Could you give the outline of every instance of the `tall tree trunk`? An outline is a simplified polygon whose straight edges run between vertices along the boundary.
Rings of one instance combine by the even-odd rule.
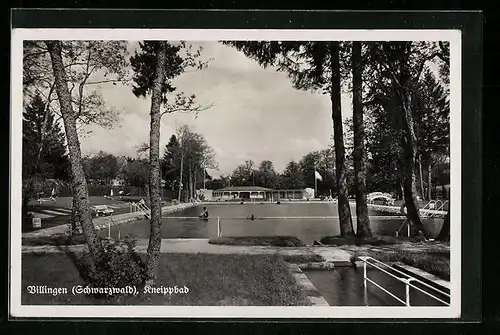
[[[189,168],[189,199],[190,201],[193,197],[193,171],[190,165]]]
[[[429,201],[432,200],[432,167],[430,157],[428,162],[427,169],[427,175],[428,193],[428,199]]]
[[[178,201],[181,202],[181,198],[183,186],[183,172],[184,160],[184,156],[185,155],[181,154],[181,158],[180,175],[179,192],[178,197]]]
[[[372,237],[368,212],[366,193],[365,147],[364,143],[365,139],[363,117],[362,90],[362,69],[361,46],[361,42],[353,42],[352,51],[353,92],[353,122],[354,144],[354,164],[356,188],[356,203],[357,225],[357,237]]]
[[[336,162],[336,177],[338,192],[338,206],[340,229],[341,236],[350,236],[354,235],[350,207],[347,195],[348,191],[346,173],[345,153],[343,135],[343,129],[341,107],[341,81],[340,74],[339,43],[337,40],[330,42],[332,79],[331,80],[331,92],[332,114],[333,125]]]
[[[160,159],[159,161],[160,145],[161,109],[161,101],[162,87],[164,79],[166,62],[166,42],[159,42],[159,47],[157,57],[156,73],[154,80],[152,92],[150,118],[151,116],[150,129],[150,174],[149,178],[151,206],[150,233],[150,237],[147,252],[148,257],[146,267],[146,283],[150,285],[154,284],[157,278],[157,270],[159,265],[161,241],[161,205],[160,182]]]
[[[419,155],[419,160],[418,158],[419,166],[419,172],[421,191],[421,196],[422,200],[425,200],[426,194],[425,194],[423,178],[422,163],[422,157],[423,156]]]
[[[416,138],[411,110],[411,95],[409,89],[410,80],[409,59],[409,50],[411,46],[411,42],[402,43],[400,51],[398,78],[397,82],[394,82],[399,105],[399,113],[401,120],[402,130],[401,143],[403,151],[403,157],[404,173],[403,182],[404,200],[407,210],[407,216],[411,224],[413,230],[420,230],[424,235],[426,234],[419,213],[419,208],[416,196],[415,174],[416,148]]]
[[[66,135],[71,167],[73,195],[80,217],[82,229],[91,255],[94,262],[90,271],[95,270],[96,263],[103,259],[104,253],[104,249],[93,225],[88,195],[88,189],[85,175],[82,163],[82,159],[76,123],[76,118],[73,110],[70,93],[67,84],[67,78],[61,54],[61,41],[45,41],[51,58],[57,92]]]

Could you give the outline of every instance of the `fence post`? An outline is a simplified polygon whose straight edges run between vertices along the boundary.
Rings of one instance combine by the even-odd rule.
[[[110,230],[111,222],[111,218],[109,218],[108,221],[108,238],[110,238]]]
[[[405,280],[406,297],[406,306],[409,307],[410,307],[410,288],[409,284],[412,278],[408,278],[410,279]]]
[[[411,234],[410,233],[410,222],[411,221],[407,220],[407,234],[409,239],[410,237]]]
[[[220,221],[220,217],[218,215],[217,220],[217,237],[220,237],[221,235]]]

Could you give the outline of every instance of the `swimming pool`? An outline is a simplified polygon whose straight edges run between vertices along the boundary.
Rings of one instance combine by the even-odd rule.
[[[363,282],[363,268],[339,267],[332,271],[306,271],[305,273],[308,278],[314,285],[329,304],[331,306],[405,306],[379,288],[368,282],[365,289]],[[405,301],[405,285],[400,281],[391,277],[384,273],[370,267],[367,271],[367,276],[400,299]],[[413,288],[410,288],[410,302],[411,306],[441,306],[445,307],[446,305],[436,300]],[[440,299],[449,303],[449,298],[425,287],[414,283],[414,285],[432,294]],[[445,288],[440,287],[439,289],[446,292]]]
[[[217,217],[219,217],[223,236],[266,236],[279,235],[296,236],[308,245],[324,236],[340,235],[338,218],[330,219],[314,219],[314,217],[338,217],[337,205],[332,203],[285,203],[279,205],[269,203],[259,204],[218,204],[202,205],[171,214],[162,219],[161,238],[211,238],[217,236]],[[388,214],[369,210],[372,231],[377,234],[394,236],[404,220],[398,219],[387,219]],[[122,237],[149,238],[150,230],[149,220],[139,220],[123,224],[118,226]],[[436,236],[439,232],[444,219],[424,219],[424,226],[431,236]],[[210,217],[208,221],[201,220],[197,218],[186,219],[185,217],[197,217],[204,206],[207,207]],[[306,219],[258,219],[264,217],[311,217]],[[117,229],[112,229],[111,234],[114,239],[118,234]],[[99,232],[100,236],[107,236],[107,229]],[[351,214],[355,216],[355,206],[351,206]],[[353,225],[356,230],[356,219],[353,217]],[[249,219],[252,214],[257,220]]]

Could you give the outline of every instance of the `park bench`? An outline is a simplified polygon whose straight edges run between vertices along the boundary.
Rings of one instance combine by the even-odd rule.
[[[97,217],[98,216],[101,215],[101,214],[106,216],[107,215],[111,215],[114,211],[114,210],[107,207],[107,205],[96,205],[92,207],[93,211]]]

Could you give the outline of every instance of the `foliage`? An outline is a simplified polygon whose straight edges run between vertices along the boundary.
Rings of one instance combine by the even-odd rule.
[[[118,241],[110,241],[104,245],[105,252],[104,257],[96,262],[86,253],[81,256],[78,260],[78,264],[80,268],[81,276],[90,287],[101,288],[109,287],[116,288],[123,288],[127,286],[137,287],[142,285],[144,281],[144,264],[134,250],[135,246],[135,241],[131,240],[126,240],[122,242]],[[103,298],[110,298],[113,297],[105,294],[97,294],[96,297]],[[95,263],[95,269],[90,265]]]
[[[278,178],[277,180],[278,175],[274,168],[273,162],[269,160],[263,160],[259,165],[258,169],[253,171],[253,176],[255,180],[255,185],[268,188],[277,188]]]
[[[252,186],[255,182],[254,173],[255,175],[255,163],[251,160],[246,160],[245,163],[237,166],[231,175],[231,185],[236,186]]]
[[[84,166],[87,177],[91,180],[97,181],[106,185],[110,185],[111,181],[117,177],[119,172],[120,168],[117,157],[111,154],[106,153],[100,150],[99,153],[92,157],[84,159]]]
[[[69,161],[66,148],[65,137],[58,122],[55,120],[53,112],[45,109],[45,104],[39,94],[35,96],[25,110],[23,114],[23,179],[34,177],[41,178],[69,180]]]
[[[283,189],[301,189],[305,188],[304,176],[302,172],[298,163],[294,161],[290,161],[283,172],[282,177],[282,184],[279,186]]]
[[[119,120],[119,111],[107,105],[100,91],[101,85],[107,84],[128,83],[127,41],[69,40],[61,41],[62,57],[74,111],[81,134],[89,134],[88,125],[95,124],[105,128],[113,128]],[[54,78],[50,59],[46,45],[40,41],[25,41],[23,47],[23,86],[25,97],[29,98],[39,94],[48,105],[52,112],[60,116],[60,107],[57,98],[54,94]]]
[[[173,84],[172,80],[187,71],[198,70],[204,70],[208,65],[208,61],[202,61],[199,59],[202,51],[202,47],[195,49],[192,45],[183,41],[176,43],[166,42],[166,63],[165,74],[161,87],[161,102],[164,109],[162,115],[166,113],[172,113],[177,111],[198,113],[211,107],[209,106],[202,106],[196,102],[196,96],[192,94],[188,96],[183,92],[177,92],[177,87]],[[132,91],[135,96],[144,98],[152,93],[153,83],[155,77],[157,61],[157,54],[159,46],[158,41],[144,41],[139,43],[140,48],[130,59],[131,66],[134,73],[133,78],[133,87]]]

